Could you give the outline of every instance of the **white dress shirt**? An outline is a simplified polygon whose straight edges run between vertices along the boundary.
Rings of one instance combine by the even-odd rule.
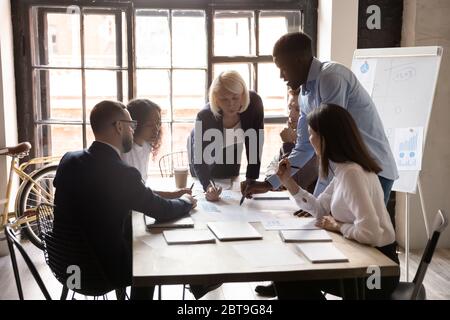
[[[395,232],[385,205],[383,191],[378,177],[374,172],[370,173],[366,171],[358,163],[332,163],[335,175],[328,187],[317,198],[300,187],[298,192],[292,196],[300,208],[310,213],[317,218],[327,215],[331,212],[333,217],[342,224],[340,231],[346,238],[353,239],[361,243],[370,245],[380,247],[393,243],[395,239]]]

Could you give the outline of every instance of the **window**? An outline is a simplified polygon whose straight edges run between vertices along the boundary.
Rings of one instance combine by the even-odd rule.
[[[13,10],[18,19],[14,23],[14,33],[25,37],[16,43],[16,73],[22,81],[18,81],[18,92],[26,93],[17,97],[18,107],[19,139],[33,142],[35,156],[60,155],[67,151],[85,148],[92,142],[93,136],[89,124],[89,114],[94,104],[105,99],[119,100],[126,103],[134,97],[147,98],[159,104],[163,110],[162,115],[164,140],[159,156],[168,152],[186,149],[186,139],[193,127],[196,114],[206,103],[209,84],[216,75],[224,70],[233,69],[239,72],[247,82],[249,89],[257,91],[262,98],[265,108],[266,124],[262,171],[278,150],[281,142],[279,132],[284,125],[287,113],[286,88],[272,59],[271,53],[274,42],[284,33],[303,29],[315,38],[317,1],[298,0],[281,2],[245,0],[237,2],[231,1],[115,1],[111,0],[85,1],[83,6],[77,1],[66,7],[58,5],[59,1],[18,0]],[[157,171],[157,158],[150,165],[150,171]]]

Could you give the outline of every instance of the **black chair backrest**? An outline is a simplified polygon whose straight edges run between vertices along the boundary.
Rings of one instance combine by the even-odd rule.
[[[47,204],[40,204],[37,210],[38,214],[37,217],[39,232],[41,233],[44,247],[44,253],[46,261],[54,275],[61,284],[71,290],[84,295],[95,296],[99,296],[115,289],[113,285],[108,280],[98,260],[88,244],[83,233],[74,223],[66,223],[59,220],[53,223],[53,216],[54,206]],[[74,265],[80,272],[80,287],[76,288],[68,284],[74,271]]]
[[[430,264],[440,236],[443,231],[447,227],[448,223],[448,218],[445,212],[439,209],[434,220],[431,238],[428,241],[420,262],[418,269],[415,276],[413,280],[414,288],[411,299],[414,300],[416,299],[418,295],[424,278],[429,264]]]
[[[20,275],[19,271],[14,247],[17,248],[26,263],[28,268],[32,274],[46,300],[52,300],[50,295],[41,278],[34,264],[16,236],[14,229],[8,224],[5,228],[5,232],[6,236],[12,264],[13,268],[14,275],[20,300],[24,300],[23,292],[21,284]]]

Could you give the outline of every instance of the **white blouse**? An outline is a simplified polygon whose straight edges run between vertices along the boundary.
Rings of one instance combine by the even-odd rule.
[[[143,180],[146,181],[148,177],[148,166],[149,162],[150,154],[152,150],[152,146],[148,142],[144,142],[142,146],[139,145],[133,142],[132,149],[127,153],[122,154],[122,160],[129,165],[135,167],[141,174]]]
[[[333,163],[334,171],[335,176],[323,193],[316,197],[301,188],[297,193],[292,195],[293,198],[301,209],[307,211],[317,218],[331,214],[338,221],[343,223],[340,230],[344,237],[355,240],[361,243],[370,245],[380,247],[393,243],[395,239],[395,232],[385,205],[383,191],[378,177],[374,172],[370,173],[366,171],[359,165],[355,163]]]

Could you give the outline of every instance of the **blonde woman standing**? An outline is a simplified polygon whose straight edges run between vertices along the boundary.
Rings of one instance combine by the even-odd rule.
[[[191,174],[199,179],[206,193],[207,201],[218,201],[222,189],[212,186],[211,181],[215,178],[231,178],[239,175],[242,151],[244,146],[248,163],[246,173],[247,181],[255,181],[259,176],[263,141],[264,119],[264,110],[262,101],[259,95],[255,92],[248,90],[244,80],[237,71],[226,71],[221,73],[213,80],[209,92],[209,102],[197,115],[195,127],[190,136],[190,160]],[[221,149],[208,147],[211,143],[219,143]]]

